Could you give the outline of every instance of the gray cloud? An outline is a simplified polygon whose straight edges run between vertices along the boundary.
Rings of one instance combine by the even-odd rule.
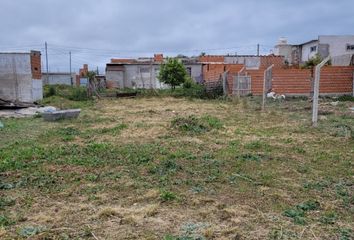
[[[28,50],[33,48],[42,50],[45,40],[49,45],[50,70],[68,70],[68,52],[73,51],[73,65],[76,70],[82,64],[88,62],[92,67],[99,66],[101,70],[111,57],[126,57],[149,56],[156,52],[162,52],[168,55],[176,55],[180,53],[188,55],[198,54],[202,51],[212,54],[232,53],[251,54],[256,53],[256,44],[260,42],[262,52],[267,54],[280,36],[285,36],[293,43],[299,43],[315,38],[321,34],[353,34],[354,19],[352,12],[354,1],[350,0],[333,1],[329,0],[297,1],[277,0],[259,1],[253,0],[244,1],[232,0],[104,0],[0,0],[1,31],[0,46],[1,51],[9,50],[18,51]]]

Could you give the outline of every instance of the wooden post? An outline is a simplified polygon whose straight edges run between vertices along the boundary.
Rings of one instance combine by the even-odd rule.
[[[314,87],[313,100],[312,119],[312,123],[313,127],[317,127],[318,117],[318,104],[319,94],[320,78],[321,68],[330,60],[330,56],[329,56],[326,58],[319,64],[315,67],[315,76]]]

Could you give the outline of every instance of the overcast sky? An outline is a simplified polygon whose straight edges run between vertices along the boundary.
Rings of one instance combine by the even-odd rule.
[[[69,67],[68,51],[72,51],[73,67],[76,71],[82,63],[87,63],[93,68],[99,67],[101,72],[112,57],[128,57],[151,56],[155,53],[163,53],[170,56],[174,56],[178,54],[197,55],[201,52],[205,52],[209,54],[255,54],[257,43],[261,44],[261,53],[268,54],[277,41],[279,37],[287,37],[290,43],[299,43],[314,39],[319,35],[346,34],[354,34],[354,0],[348,0],[243,0],[84,0],[0,0],[0,28],[1,32],[0,43],[0,51],[26,51],[32,49],[42,50],[42,60],[44,60],[44,42],[48,41],[50,71],[67,71]]]

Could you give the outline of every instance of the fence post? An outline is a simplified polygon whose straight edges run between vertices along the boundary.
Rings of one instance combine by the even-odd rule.
[[[354,98],[354,71],[353,73],[353,78],[352,91],[352,95]]]
[[[262,111],[266,110],[265,109],[266,96],[268,89],[266,89],[267,74],[269,70],[270,71],[274,66],[274,64],[270,66],[264,71],[263,91],[262,104]]]
[[[223,86],[223,91],[224,95],[228,95],[227,80],[227,76],[228,72],[227,71],[223,73],[222,78],[223,84],[222,82]]]
[[[312,123],[313,127],[317,127],[318,117],[318,106],[319,92],[320,78],[321,68],[330,60],[330,56],[329,56],[326,58],[319,64],[315,67],[315,75],[314,88],[313,99],[312,118]]]
[[[237,87],[237,97],[240,98],[240,73],[237,73],[236,79]]]
[[[240,74],[245,70],[245,66],[243,66],[241,70],[237,72],[236,78],[237,86],[237,97],[240,98]],[[246,75],[247,77],[247,73],[246,71]]]

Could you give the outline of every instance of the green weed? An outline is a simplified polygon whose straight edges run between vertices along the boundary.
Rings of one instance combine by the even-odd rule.
[[[199,118],[193,115],[191,115],[187,117],[182,117],[176,118],[172,121],[171,125],[172,127],[181,131],[195,134],[199,134],[204,133],[210,131],[214,129],[219,129],[222,127],[222,123],[217,118],[209,116],[206,116]]]
[[[174,193],[170,191],[162,190],[160,193],[160,200],[163,202],[167,202],[172,201],[177,199],[177,195]]]

